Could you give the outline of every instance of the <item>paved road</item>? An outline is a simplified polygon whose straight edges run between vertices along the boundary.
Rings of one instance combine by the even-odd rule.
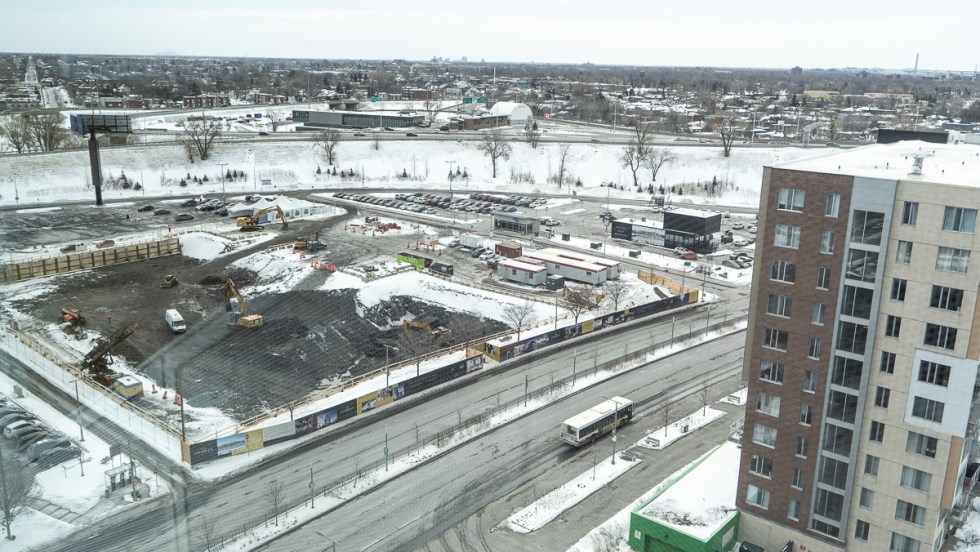
[[[516,535],[508,531],[491,531],[505,518],[545,492],[588,470],[596,448],[601,457],[611,453],[609,438],[589,447],[573,449],[557,439],[557,430],[562,421],[601,401],[603,396],[625,395],[637,402],[639,417],[620,434],[620,443],[631,443],[662,424],[659,405],[666,395],[676,404],[681,396],[696,393],[704,377],[724,381],[724,393],[715,393],[717,399],[738,387],[744,337],[740,332],[707,346],[692,349],[605,382],[549,406],[452,451],[375,490],[350,501],[259,550],[326,550],[321,533],[338,542],[337,552],[368,550],[536,550],[549,551],[566,548],[617,509],[614,503],[606,505],[599,515],[583,516],[577,507],[570,515],[587,518],[590,522],[563,528],[557,541],[554,535]],[[677,407],[672,419],[680,418],[691,412]],[[490,503],[496,504],[491,516],[482,511]],[[653,487],[657,480],[650,480],[645,488]],[[665,454],[644,455],[651,459]]]

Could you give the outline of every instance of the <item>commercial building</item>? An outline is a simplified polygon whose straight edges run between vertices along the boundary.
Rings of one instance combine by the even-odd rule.
[[[682,247],[701,252],[709,252],[712,247],[713,234],[721,230],[721,213],[681,208],[665,211],[663,223],[650,219],[642,218],[638,220],[630,217],[613,220],[611,224],[611,234],[613,238],[669,248]]]
[[[743,375],[749,384],[737,500],[740,510],[739,539],[765,551],[789,549],[816,552],[848,550],[918,552],[938,550],[963,514],[974,474],[980,416],[976,388],[980,345],[976,219],[980,198],[980,146],[914,142],[873,145],[765,168]]]
[[[293,121],[303,126],[296,129],[300,131],[318,130],[324,128],[410,128],[421,125],[425,119],[425,115],[403,114],[398,112],[336,111],[293,110]]]
[[[506,259],[497,262],[497,268],[498,276],[507,280],[535,286],[543,285],[548,277],[548,272],[546,267],[542,264],[527,262],[517,259]]]

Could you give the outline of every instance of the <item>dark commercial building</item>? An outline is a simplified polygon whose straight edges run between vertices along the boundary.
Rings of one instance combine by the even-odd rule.
[[[369,128],[412,128],[424,123],[425,115],[402,114],[391,112],[337,111],[325,111],[293,110],[293,121],[304,126],[297,127],[297,131],[305,131],[317,130],[321,128],[352,128],[356,129]]]
[[[691,209],[677,209],[664,212],[664,222],[640,220],[628,218],[614,220],[611,225],[611,234],[613,238],[669,248],[682,247],[701,252],[710,252],[713,234],[720,231],[722,214]]]

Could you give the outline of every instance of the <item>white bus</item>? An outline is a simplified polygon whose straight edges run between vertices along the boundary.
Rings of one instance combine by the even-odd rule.
[[[577,446],[593,442],[613,429],[626,424],[631,420],[634,410],[634,403],[627,398],[619,397],[613,397],[563,422],[560,434],[560,438],[567,443]]]

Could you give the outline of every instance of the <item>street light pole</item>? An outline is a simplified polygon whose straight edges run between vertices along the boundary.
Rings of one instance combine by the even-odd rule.
[[[225,175],[224,168],[229,164],[227,163],[218,163],[218,164],[222,169],[221,173],[222,193],[222,200],[226,199],[225,198]]]

